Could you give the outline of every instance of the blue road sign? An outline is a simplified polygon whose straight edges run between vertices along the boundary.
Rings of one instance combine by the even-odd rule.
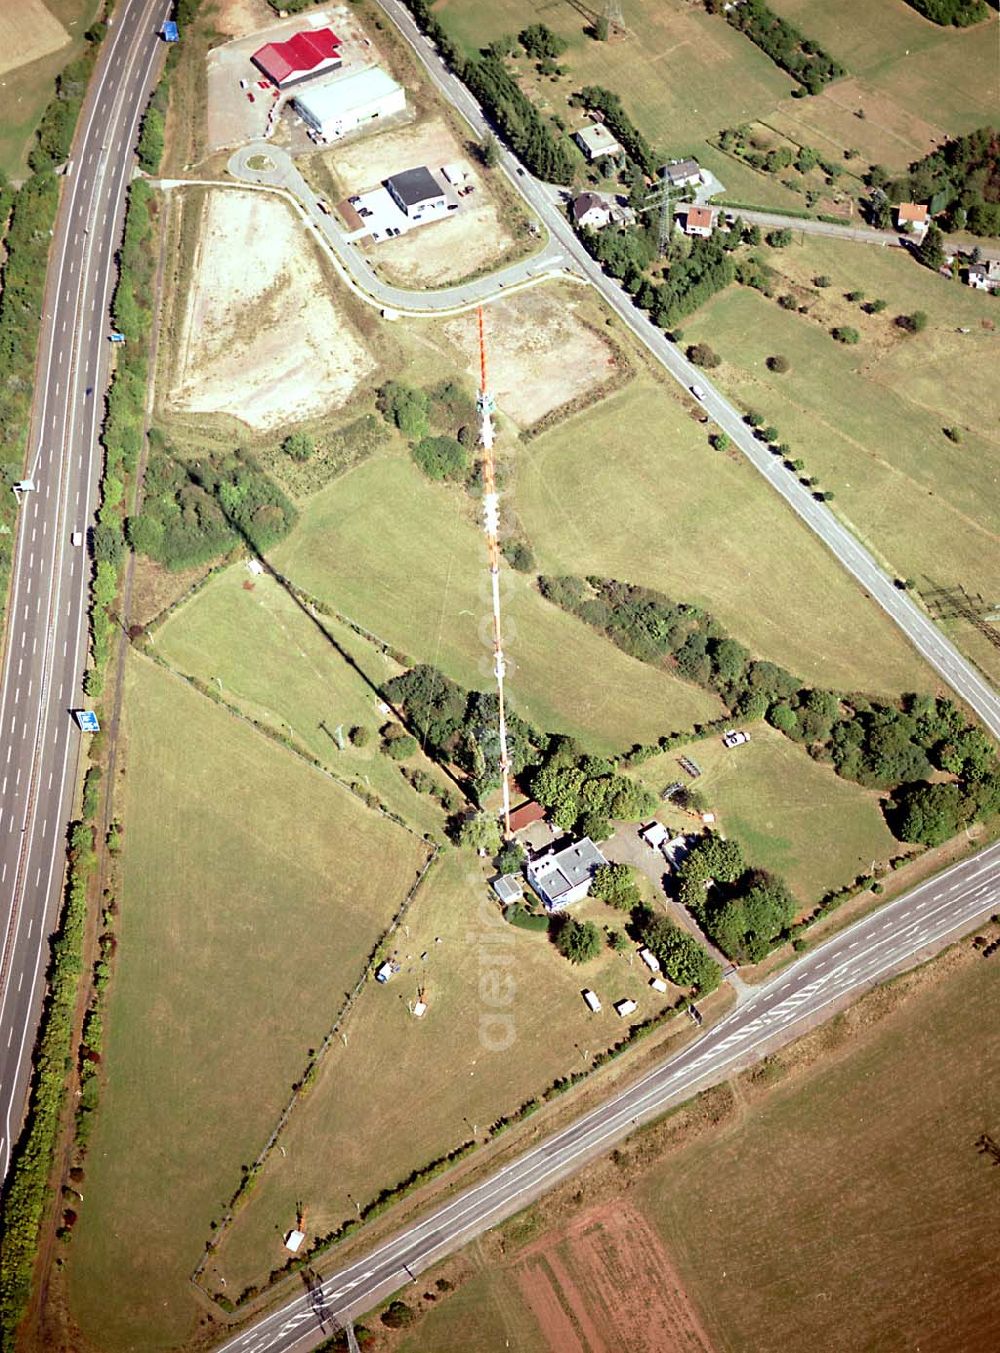
[[[96,733],[100,731],[100,727],[98,718],[95,712],[88,710],[79,710],[74,712],[76,720],[81,731],[88,733]]]

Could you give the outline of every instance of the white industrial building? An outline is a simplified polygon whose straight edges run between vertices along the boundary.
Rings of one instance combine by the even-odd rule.
[[[294,98],[294,107],[307,125],[326,141],[338,140],[370,122],[404,112],[406,108],[405,90],[381,67],[373,66],[306,88]]]

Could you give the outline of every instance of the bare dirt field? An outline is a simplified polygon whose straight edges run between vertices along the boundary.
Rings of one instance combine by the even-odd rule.
[[[228,37],[237,38],[256,33],[272,24],[275,16],[273,11],[265,0],[219,0],[213,18],[214,26],[218,32]]]
[[[189,298],[180,337],[175,383],[168,400],[179,411],[229,414],[262,431],[311,417],[343,404],[376,363],[328,295],[318,260],[299,221],[285,204],[262,193],[221,190],[209,193],[204,209]]]
[[[20,0],[17,4],[0,4],[0,75],[46,56],[71,42],[69,35],[41,0]]]
[[[491,303],[486,314],[490,382],[500,410],[521,427],[528,427],[564,405],[569,405],[615,376],[621,360],[614,348],[580,318],[576,302],[537,288],[502,302]],[[445,334],[460,350],[470,355],[467,371],[476,378],[474,357],[477,351],[476,319],[469,314],[444,325]]]
[[[547,1233],[522,1254],[515,1271],[520,1295],[533,1312],[552,1353],[612,1353],[623,1348],[645,1353],[710,1353],[712,1345],[661,1240],[640,1212],[627,1204],[594,1208],[560,1231]]]
[[[500,261],[515,243],[514,235],[501,220],[497,203],[467,151],[441,118],[434,118],[328,149],[320,158],[341,185],[345,196],[373,187],[393,173],[424,165],[437,175],[445,164],[461,164],[474,191],[462,197],[460,210],[449,217],[373,247],[370,255],[375,266],[387,277],[404,284],[441,284],[471,275]]]

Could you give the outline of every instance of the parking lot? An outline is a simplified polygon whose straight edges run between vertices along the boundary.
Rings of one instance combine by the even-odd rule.
[[[313,28],[331,27],[341,41],[342,65],[336,74],[347,74],[380,61],[381,57],[372,40],[361,28],[350,6],[332,5],[308,11],[266,27],[249,36],[237,39],[211,50],[207,59],[208,96],[206,117],[208,149],[212,151],[236,147],[271,134],[280,111],[307,83],[279,93],[252,63],[252,55],[266,43],[287,41],[294,33]]]

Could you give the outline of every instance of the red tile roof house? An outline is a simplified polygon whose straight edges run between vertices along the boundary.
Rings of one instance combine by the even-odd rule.
[[[322,73],[338,69],[342,64],[341,41],[330,28],[297,32],[287,41],[267,44],[254,53],[251,60],[278,88],[283,90]]]
[[[715,220],[715,213],[713,209],[700,206],[691,206],[686,209],[684,228],[685,233],[690,236],[696,236],[707,237],[711,236]]]
[[[920,243],[926,233],[930,223],[929,208],[925,205],[910,203],[902,203],[897,208],[897,227],[901,229],[908,224],[911,228],[909,234]]]

